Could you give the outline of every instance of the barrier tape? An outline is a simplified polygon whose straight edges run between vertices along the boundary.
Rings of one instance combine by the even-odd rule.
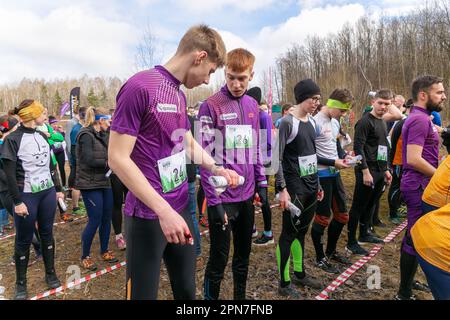
[[[126,266],[126,262],[124,261],[113,266],[109,267],[97,272],[59,287],[55,289],[50,290],[30,298],[30,300],[39,300],[62,292],[73,287],[85,282],[87,282],[95,278],[97,278],[103,275]],[[200,233],[201,236],[206,236],[209,232],[209,230],[205,230]],[[278,204],[274,204],[276,205],[271,205],[271,209],[280,205]],[[83,217],[71,221],[73,222],[80,219],[85,218]],[[57,224],[63,224],[67,222],[62,222]]]
[[[325,300],[329,299],[329,293],[333,292],[340,286],[344,283],[355,273],[376,255],[382,249],[382,245],[377,245],[372,248],[368,256],[366,256],[360,259],[342,273],[329,285],[318,295],[314,298],[317,300]],[[383,239],[384,243],[389,243],[399,234],[405,229],[407,225],[407,221],[405,221],[398,226],[387,236]]]
[[[30,300],[39,300],[64,291],[67,289],[71,288],[85,282],[87,282],[95,278],[99,277],[103,275],[111,272],[115,270],[117,270],[126,265],[125,261],[112,266],[111,266],[102,270],[92,274],[59,287],[45,292],[37,295],[31,298]]]
[[[76,218],[72,221],[71,222],[67,222],[61,221],[63,222],[54,223],[53,226],[56,226],[66,224],[72,223],[85,218],[88,216],[84,216],[82,217]],[[17,234],[15,233],[13,233],[2,237],[0,237],[0,241],[13,237]]]

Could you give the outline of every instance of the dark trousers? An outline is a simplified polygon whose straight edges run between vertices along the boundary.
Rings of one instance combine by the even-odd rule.
[[[99,230],[100,244],[101,254],[102,254],[108,251],[108,247],[111,227],[112,207],[113,205],[112,192],[110,188],[105,188],[103,189],[81,190],[82,197],[87,211],[88,218],[88,222],[82,234],[82,259],[83,259],[90,255],[91,245],[98,228]]]
[[[127,264],[126,279],[127,283],[126,290],[128,300],[156,300],[158,295],[158,291],[160,276],[161,261],[163,258],[169,277],[173,293],[174,299],[179,300],[194,300],[196,291],[195,275],[196,261],[194,246],[174,244],[168,243],[162,231],[159,220],[149,220],[136,217],[125,216],[125,223],[127,248],[126,252],[127,260]],[[193,225],[190,212],[186,208],[181,215],[186,222],[192,234],[193,232]]]
[[[55,216],[56,204],[56,192],[54,188],[50,188],[50,189],[36,193],[21,193],[22,200],[27,207],[29,215],[25,217],[18,216],[17,214],[14,214],[14,222],[16,230],[16,236],[15,247],[17,252],[26,252],[30,247],[36,227],[36,221],[38,224],[38,231],[40,238],[43,243],[53,243],[53,225]]]
[[[254,222],[254,208],[252,199],[240,202],[222,204],[228,217],[228,224],[224,231],[221,225],[211,223],[217,220],[213,215],[217,212],[211,207],[208,208],[208,214],[210,241],[210,253],[205,273],[204,286],[204,298],[207,300],[217,300],[219,297],[221,282],[223,278],[228,259],[231,239],[231,233],[233,233],[233,243],[234,251],[232,263],[232,268],[234,284],[234,300],[240,300],[245,299],[246,286],[252,239],[252,230]]]
[[[348,243],[356,243],[356,231],[360,223],[360,234],[364,236],[367,232],[367,229],[370,224],[373,212],[373,211],[382,194],[384,185],[384,171],[370,170],[373,180],[374,185],[372,187],[364,185],[363,180],[363,172],[355,168],[355,179],[356,177],[352,206],[349,213],[348,234]]]

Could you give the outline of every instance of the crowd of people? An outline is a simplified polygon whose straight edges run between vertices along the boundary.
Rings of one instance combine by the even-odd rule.
[[[218,300],[231,245],[233,249],[232,266],[233,300],[247,300],[247,281],[252,245],[267,246],[275,244],[268,188],[272,182],[281,208],[281,230],[275,249],[279,279],[278,294],[292,299],[302,298],[297,286],[321,290],[325,284],[306,271],[313,266],[305,265],[305,240],[309,230],[316,256],[314,266],[332,274],[339,274],[343,268],[352,265],[352,255],[369,255],[364,245],[384,243],[374,228],[385,225],[379,214],[381,196],[388,188],[389,220],[398,226],[406,216],[407,226],[400,253],[400,285],[395,300],[415,300],[414,290],[431,290],[435,299],[450,299],[450,156],[439,162],[440,142],[450,150],[450,132],[440,123],[435,124],[446,100],[443,79],[435,76],[420,76],[413,80],[409,101],[386,88],[370,93],[370,104],[355,125],[353,147],[351,139],[340,123],[354,106],[355,98],[349,89],[336,87],[324,101],[320,86],[310,78],[299,81],[292,94],[295,100],[282,106],[282,116],[273,122],[259,87],[250,88],[256,56],[242,47],[228,52],[219,33],[205,25],[197,25],[188,30],[181,40],[175,54],[167,63],[134,75],[120,89],[113,114],[106,108],[80,107],[64,128],[37,100],[24,100],[11,115],[0,118],[1,144],[0,203],[13,218],[16,234],[13,258],[16,270],[16,299],[27,299],[27,274],[31,243],[45,264],[45,282],[50,289],[61,285],[55,270],[55,247],[53,224],[58,206],[63,221],[70,222],[74,215],[87,213],[88,221],[81,235],[80,265],[87,270],[97,270],[97,264],[91,254],[92,239],[99,233],[101,260],[110,264],[118,261],[109,245],[112,224],[118,250],[126,250],[126,298],[131,300],[156,299],[158,294],[161,260],[165,263],[175,299],[191,300],[196,298],[196,264],[207,258],[203,281],[203,299]],[[182,87],[189,89],[209,83],[210,75],[223,66],[226,84],[217,92],[195,106],[188,106]],[[354,170],[355,184],[351,206],[347,206],[347,189],[341,176],[342,170]],[[209,252],[202,254],[199,224],[209,229]],[[255,205],[262,208],[264,232],[256,232]],[[428,286],[413,279],[419,264],[426,275]],[[340,251],[337,244],[347,225],[347,244]],[[64,197],[72,200],[72,216],[64,209]],[[66,176],[66,157],[70,164],[70,175]],[[290,273],[290,259],[294,269]]]

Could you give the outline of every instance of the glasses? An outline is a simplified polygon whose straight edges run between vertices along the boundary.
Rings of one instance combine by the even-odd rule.
[[[314,96],[316,97],[311,97],[311,99],[314,103],[319,102],[321,101],[321,97],[319,96],[320,97]]]

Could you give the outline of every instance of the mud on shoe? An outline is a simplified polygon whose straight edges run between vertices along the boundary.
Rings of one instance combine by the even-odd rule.
[[[338,274],[340,273],[338,269],[331,264],[326,257],[325,257],[318,261],[316,263],[316,267],[317,267],[328,273],[333,274]]]
[[[278,294],[283,297],[286,297],[291,299],[300,300],[302,299],[302,297],[298,291],[290,284],[289,285],[285,287],[281,287],[279,284],[278,290]]]
[[[115,263],[119,261],[114,255],[112,251],[108,251],[104,253],[103,252],[102,257],[103,261],[110,263]]]
[[[358,239],[358,243],[365,243],[380,244],[385,242],[382,239],[375,236],[371,234],[366,234],[368,235],[360,236]]]
[[[270,237],[266,236],[264,232],[263,232],[260,237],[256,239],[253,243],[255,245],[260,246],[264,246],[272,244],[274,244],[274,240],[273,236]]]
[[[346,248],[345,246],[346,251],[352,254],[363,256],[367,256],[369,253],[368,251],[363,248],[357,243],[352,243],[354,244],[347,244]]]
[[[321,289],[323,288],[323,284],[319,281],[315,279],[308,275],[304,275],[306,276],[302,278],[297,277],[295,274],[293,274],[291,280],[296,286],[307,287],[314,289]]]
[[[330,260],[346,266],[349,266],[353,264],[350,259],[349,259],[345,256],[346,255],[340,254],[336,251],[330,254],[327,254],[328,259]]]

